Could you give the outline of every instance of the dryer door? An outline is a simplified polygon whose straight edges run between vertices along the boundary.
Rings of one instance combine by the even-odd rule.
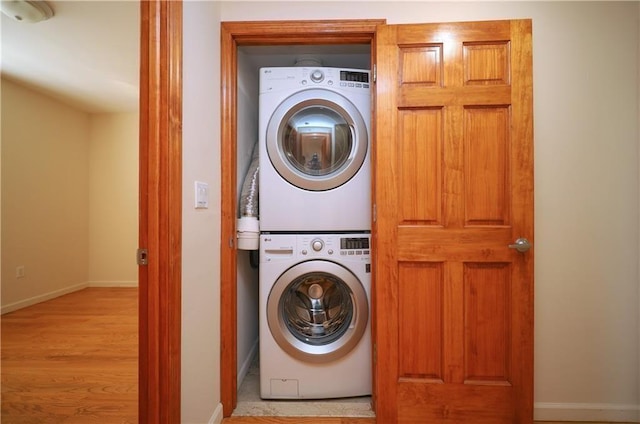
[[[321,260],[312,260],[292,266],[280,276],[273,286],[267,302],[267,320],[272,335],[280,347],[294,358],[308,362],[320,363],[332,361],[349,353],[361,339],[366,329],[369,316],[367,295],[362,285],[355,275],[347,269],[333,262]]]
[[[345,97],[337,93],[321,89],[309,89],[297,93],[283,101],[276,109],[267,126],[266,142],[268,155],[274,167],[281,176],[290,183],[302,189],[314,191],[322,191],[334,189],[348,181],[356,174],[364,162],[367,153],[369,137],[364,119],[354,104]]]

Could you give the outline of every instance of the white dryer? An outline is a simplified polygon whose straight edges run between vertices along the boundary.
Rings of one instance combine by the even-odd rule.
[[[368,231],[371,227],[370,117],[371,113],[370,72],[365,70],[319,67],[260,68],[259,123],[260,185],[260,232],[289,231],[293,232],[312,231],[336,232],[341,231]]]
[[[260,246],[260,375],[261,397],[267,399],[311,399],[349,397],[371,395],[371,371],[370,294],[371,289],[369,233],[329,235],[325,234],[262,234]]]

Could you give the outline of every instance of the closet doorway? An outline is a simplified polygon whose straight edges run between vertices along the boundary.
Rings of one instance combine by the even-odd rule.
[[[373,52],[377,25],[384,24],[384,20],[333,20],[331,21],[307,21],[303,23],[290,21],[240,22],[223,22],[221,26],[222,38],[221,53],[222,61],[222,150],[221,155],[222,177],[222,221],[221,230],[222,240],[235,240],[237,207],[236,193],[237,187],[237,124],[238,48],[244,46],[321,45],[334,45],[359,44],[370,45]],[[232,243],[223,243],[221,258],[221,395],[225,416],[231,415],[237,402],[237,296],[236,287],[237,251]]]

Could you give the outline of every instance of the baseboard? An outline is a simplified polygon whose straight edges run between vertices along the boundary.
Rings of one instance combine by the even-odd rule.
[[[238,372],[237,379],[237,388],[239,389],[242,382],[246,376],[253,361],[258,352],[259,344],[259,339],[256,339],[247,357],[243,362]]]
[[[6,305],[3,305],[0,310],[0,315],[15,311],[27,307],[71,293],[88,287],[88,283],[83,283],[39,295],[26,299]]]
[[[138,281],[91,281],[88,283],[88,287],[133,287],[138,288]]]
[[[223,415],[223,408],[221,403],[219,403],[216,408],[213,415],[212,416],[209,421],[208,424],[220,424],[222,423]]]
[[[640,422],[640,405],[607,404],[567,403],[534,403],[534,419],[540,421],[596,421],[619,422]]]

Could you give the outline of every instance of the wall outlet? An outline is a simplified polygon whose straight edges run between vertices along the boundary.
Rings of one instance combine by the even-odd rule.
[[[25,266],[23,265],[16,267],[16,278],[24,278],[25,276]]]

